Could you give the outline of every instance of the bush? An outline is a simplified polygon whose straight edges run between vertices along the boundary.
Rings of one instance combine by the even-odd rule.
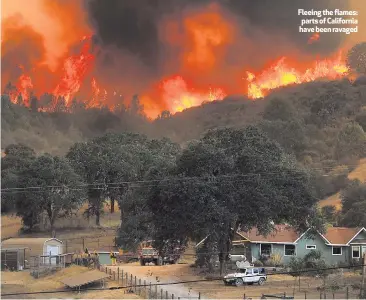
[[[265,265],[259,260],[257,260],[254,262],[254,266],[257,267],[262,267]]]

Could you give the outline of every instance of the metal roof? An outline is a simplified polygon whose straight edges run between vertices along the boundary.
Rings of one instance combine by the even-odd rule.
[[[59,280],[63,283],[68,286],[72,288],[82,286],[92,282],[104,279],[109,277],[110,276],[105,273],[101,272],[97,270],[94,270],[79,274],[78,274],[74,276]]]
[[[37,245],[43,245],[48,241],[52,241],[54,240],[59,242],[62,243],[62,241],[55,238],[52,238],[48,237],[46,238],[12,238],[5,240],[1,242],[1,246],[14,246],[19,247]]]

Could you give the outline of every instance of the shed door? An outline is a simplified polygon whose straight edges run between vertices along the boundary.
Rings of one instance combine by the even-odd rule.
[[[59,251],[59,247],[57,246],[51,245],[47,245],[47,255],[50,255],[51,253],[51,256],[55,255],[59,255],[60,254]],[[56,257],[52,257],[51,259],[51,264],[56,264]]]

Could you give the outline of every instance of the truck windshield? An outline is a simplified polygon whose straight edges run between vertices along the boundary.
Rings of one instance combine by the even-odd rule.
[[[151,248],[147,249],[142,249],[142,254],[145,255],[151,255],[155,254],[155,250]]]

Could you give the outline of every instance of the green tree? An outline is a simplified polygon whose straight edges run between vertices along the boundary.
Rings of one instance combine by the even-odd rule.
[[[273,98],[266,107],[264,111],[263,118],[272,121],[278,120],[283,121],[287,121],[292,119],[296,119],[297,115],[296,116],[296,112],[292,103],[279,98]]]
[[[364,42],[356,45],[349,50],[347,57],[347,64],[350,69],[355,71],[361,74],[366,74],[366,42]]]
[[[2,194],[1,200],[2,206],[0,211],[5,212],[13,211],[15,208],[15,202],[18,196],[17,190],[19,183],[19,174],[28,168],[29,166],[36,157],[34,150],[22,144],[11,144],[5,148],[4,152],[5,156],[1,162],[1,179],[2,189],[5,189]]]
[[[35,158],[28,168],[22,170],[18,186],[26,191],[20,194],[16,202],[17,210],[17,215],[23,218],[24,224],[32,228],[34,220],[39,220],[39,216],[43,211],[47,214],[50,224],[51,230],[53,230],[56,219],[70,216],[72,212],[79,208],[85,199],[85,193],[83,189],[83,182],[80,177],[76,174],[67,160],[56,156],[46,154]],[[27,220],[31,216],[32,222],[27,225]]]
[[[366,108],[364,108],[360,113],[356,115],[355,121],[361,126],[364,131],[366,131]]]
[[[177,161],[177,165],[168,178],[159,182],[150,194],[148,202],[153,215],[153,221],[156,228],[156,240],[160,241],[169,240],[176,240],[185,241],[189,238],[197,241],[209,235],[215,240],[219,251],[220,271],[224,271],[235,232],[239,229],[246,231],[253,227],[257,227],[261,233],[269,233],[273,227],[273,223],[286,222],[295,226],[300,230],[315,225],[320,228],[318,221],[315,205],[317,201],[313,195],[308,176],[304,170],[299,169],[294,161],[284,153],[283,149],[276,143],[270,140],[260,131],[254,127],[250,126],[243,130],[225,129],[210,131],[201,140],[191,143],[183,152]]]
[[[362,183],[357,180],[352,180],[349,184],[341,193],[342,206],[342,210],[341,214],[342,222],[345,226],[356,227],[362,227],[366,226],[366,184]]]
[[[348,123],[341,129],[338,135],[336,148],[336,152],[339,158],[350,157],[350,156],[358,158],[363,157],[366,153],[366,134],[360,125],[356,123]]]
[[[321,208],[321,213],[324,218],[326,222],[332,224],[332,225],[337,224],[338,218],[338,214],[335,206],[333,205],[329,205]]]

